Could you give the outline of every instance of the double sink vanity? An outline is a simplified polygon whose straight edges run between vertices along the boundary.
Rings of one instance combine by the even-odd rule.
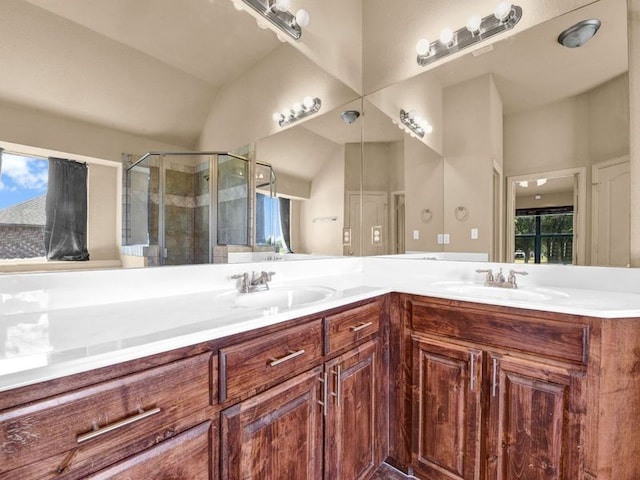
[[[640,478],[640,430],[635,426],[640,410],[640,292],[633,290],[639,275],[631,269],[526,265],[514,288],[508,265],[381,258],[347,258],[241,265],[210,265],[153,269],[0,276],[0,479],[153,478],[192,479],[369,479],[384,461],[421,479],[546,479],[629,480]],[[604,289],[613,280],[622,287],[615,292]]]

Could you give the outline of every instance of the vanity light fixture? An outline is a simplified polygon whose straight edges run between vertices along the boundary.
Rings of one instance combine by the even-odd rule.
[[[302,103],[296,103],[289,109],[287,109],[282,112],[277,112],[273,114],[273,120],[278,122],[281,127],[292,123],[306,117],[319,111],[321,107],[321,99],[308,96],[303,99]]]
[[[302,28],[308,26],[310,19],[309,13],[305,9],[300,9],[294,14],[289,11],[290,7],[290,0],[232,0],[237,9],[241,1],[247,5],[263,17],[281,30],[295,40],[299,40],[302,35]],[[259,20],[258,25],[264,28]]]
[[[501,1],[497,6],[493,14],[481,18],[476,15],[470,17],[465,26],[455,31],[447,28],[441,32],[439,41],[430,42],[426,39],[421,39],[416,43],[417,63],[421,66],[425,66],[437,60],[487,39],[505,31],[512,29],[522,18],[522,8],[507,1]]]
[[[433,132],[433,127],[425,120],[418,116],[416,114],[415,110],[406,111],[402,108],[400,111],[400,122],[401,120],[400,128],[405,127],[409,130],[411,134],[423,138],[425,133],[429,134]]]

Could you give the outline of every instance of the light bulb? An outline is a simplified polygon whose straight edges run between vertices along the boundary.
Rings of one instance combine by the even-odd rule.
[[[414,119],[416,116],[416,111],[413,109],[412,109],[407,113],[407,118],[408,116],[409,120],[414,120]]]
[[[285,120],[290,117],[290,112],[287,110],[285,110],[281,113],[283,120]]]
[[[505,21],[508,17],[511,11],[512,6],[511,2],[503,0],[496,7],[494,11],[494,15],[497,19],[501,21]]]
[[[431,134],[433,131],[433,127],[432,125],[427,123],[424,127],[425,133],[427,134]]]
[[[466,24],[466,27],[469,32],[473,34],[479,31],[480,29],[481,24],[482,20],[481,17],[477,15],[472,15],[468,20]]]
[[[309,109],[313,107],[315,103],[314,98],[310,96],[305,96],[303,100],[303,104],[306,109]]]
[[[284,117],[281,113],[277,112],[275,112],[272,116],[273,120],[277,122],[278,122],[284,119]]]
[[[277,10],[281,11],[285,11],[289,10],[290,6],[290,0],[275,0],[274,6]]]
[[[297,102],[293,104],[292,111],[293,111],[297,114],[301,113],[303,111],[303,107],[301,103]]]
[[[416,116],[415,115],[414,122],[417,126],[422,127],[423,120],[420,116]]]
[[[450,28],[446,28],[441,31],[440,38],[440,42],[445,45],[448,46],[452,44],[453,43],[454,35],[453,31]]]
[[[300,9],[296,12],[295,17],[296,23],[301,27],[306,27],[309,25],[310,21],[310,17],[309,12],[303,9]]]
[[[431,49],[429,40],[425,39],[421,39],[417,42],[416,46],[416,50],[417,54],[421,56],[425,56],[429,54]]]

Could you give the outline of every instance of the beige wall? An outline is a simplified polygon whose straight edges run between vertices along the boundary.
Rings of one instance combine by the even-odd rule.
[[[640,219],[640,0],[628,0],[629,10],[629,22],[628,26],[629,38],[630,114],[630,172],[631,210],[630,214],[631,266],[640,267]]]
[[[437,153],[416,139],[405,134],[404,149],[405,225],[405,247],[407,251],[441,251],[443,247],[437,244],[437,235],[443,232],[443,211],[442,202],[444,191],[444,165],[443,158]],[[414,239],[413,234],[414,230],[419,231],[419,239]],[[423,210],[430,210],[431,217],[426,211],[423,215]]]
[[[120,255],[121,232],[120,221],[120,210],[118,206],[121,200],[121,190],[119,186],[121,179],[121,169],[111,166],[92,164],[89,166],[88,185],[88,249],[92,260],[109,260],[118,259]],[[111,208],[107,206],[116,206]]]
[[[329,255],[342,255],[342,228],[344,224],[344,217],[345,151],[344,146],[336,145],[321,171],[315,176],[311,184],[311,193],[309,199],[301,202],[300,207],[300,235],[299,250],[295,253],[307,253]],[[312,221],[316,219],[326,219],[326,217],[337,217],[335,221]]]
[[[502,158],[500,135],[502,128],[502,107],[491,75],[484,75],[444,89],[444,152],[445,156],[444,169],[444,233],[450,234],[450,244],[444,246],[444,251],[490,253],[492,249],[493,223],[493,162]],[[455,212],[458,207],[465,207],[468,212],[468,217],[462,221],[455,218]],[[479,229],[479,238],[473,241],[470,237],[472,227]]]
[[[283,44],[233,82],[221,88],[212,105],[200,137],[199,146],[201,150],[231,151],[238,147],[252,142],[283,130],[272,118],[273,112],[280,112],[298,102],[308,95],[320,98],[323,103],[319,114],[327,112],[356,98],[358,94],[327,73],[289,45]],[[296,123],[285,128],[301,125],[301,121]]]

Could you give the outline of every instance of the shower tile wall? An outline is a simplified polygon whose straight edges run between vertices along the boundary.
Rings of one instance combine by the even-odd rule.
[[[209,190],[208,181],[209,175],[208,162],[194,166],[190,166],[178,163],[169,162],[165,171],[165,244],[167,250],[166,265],[174,265],[204,263],[209,263]]]

